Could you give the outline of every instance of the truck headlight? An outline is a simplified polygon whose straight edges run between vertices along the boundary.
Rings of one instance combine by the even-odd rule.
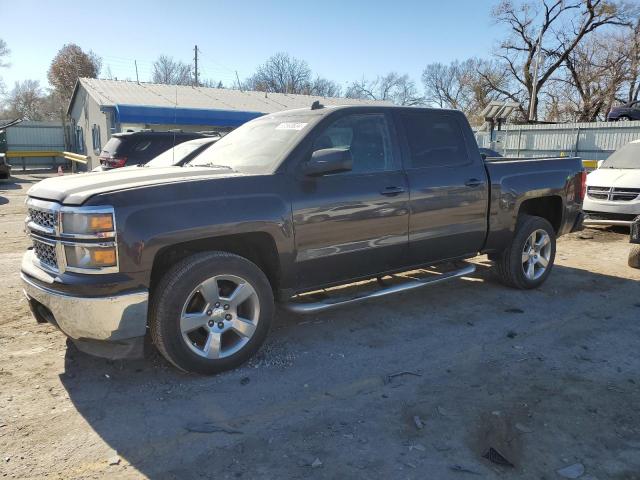
[[[106,212],[68,212],[62,211],[62,234],[89,235],[101,237],[105,234],[114,232],[115,228],[114,216],[112,211]]]
[[[87,269],[99,269],[107,267],[113,267],[117,265],[117,261],[116,246],[89,245],[84,244],[82,245],[64,245],[65,251],[66,263],[68,267]]]

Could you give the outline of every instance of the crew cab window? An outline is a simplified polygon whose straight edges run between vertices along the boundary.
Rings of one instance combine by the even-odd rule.
[[[450,167],[468,164],[470,160],[467,154],[462,131],[454,117],[440,112],[409,112],[401,114],[401,120],[405,130],[410,151],[409,168]]]
[[[379,171],[391,170],[395,168],[390,134],[387,122],[384,114],[354,114],[340,118],[327,127],[316,139],[313,146],[313,151],[330,148],[348,148],[351,152],[353,163],[353,170],[347,173],[367,173]]]

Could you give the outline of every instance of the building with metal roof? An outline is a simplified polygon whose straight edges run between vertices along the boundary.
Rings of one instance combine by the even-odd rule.
[[[326,105],[353,105],[388,104],[388,102],[291,94],[271,93],[202,87],[169,85],[127,81],[80,78],[76,84],[67,112],[71,120],[72,140],[74,150],[90,157],[89,166],[95,166],[101,149],[113,133],[130,130],[149,129],[159,130],[178,129],[194,131],[212,130],[227,131],[261,115],[289,109],[310,107],[313,102],[317,100]]]

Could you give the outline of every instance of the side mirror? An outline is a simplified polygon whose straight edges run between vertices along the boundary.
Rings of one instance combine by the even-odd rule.
[[[486,153],[480,153],[481,158],[484,160],[486,160],[487,156]]]
[[[329,148],[318,150],[313,152],[309,161],[304,164],[303,169],[303,173],[308,176],[319,176],[327,174],[344,172],[352,170],[352,157],[349,149],[341,148]]]

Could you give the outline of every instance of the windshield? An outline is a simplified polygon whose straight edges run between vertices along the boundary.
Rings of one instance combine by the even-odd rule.
[[[600,168],[627,169],[640,169],[640,142],[633,142],[628,144],[616,151],[603,162]]]
[[[223,166],[243,173],[260,174],[268,174],[273,173],[282,161],[285,155],[294,145],[311,127],[312,115],[277,115],[260,117],[245,124],[228,134],[190,162],[188,166]]]
[[[153,167],[159,167],[176,165],[178,163],[196,150],[203,147],[205,145],[210,144],[211,140],[198,139],[185,142],[178,145],[165,151],[146,164],[146,166]]]

